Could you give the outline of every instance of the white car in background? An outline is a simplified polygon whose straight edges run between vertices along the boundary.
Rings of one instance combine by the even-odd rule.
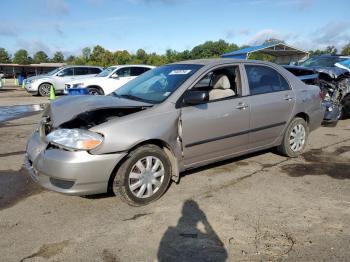
[[[144,65],[117,65],[115,66],[111,66],[105,69],[99,74],[94,77],[86,78],[68,82],[65,85],[65,93],[68,94],[68,89],[73,88],[86,88],[89,90],[89,94],[94,95],[107,95],[114,91],[126,83],[147,71],[155,68],[154,66]]]
[[[64,84],[69,81],[94,76],[100,73],[103,69],[102,67],[94,66],[64,66],[51,71],[46,74],[30,77],[26,79],[25,84],[25,88],[27,92],[35,95],[48,96],[50,95],[50,89],[53,84],[55,89],[55,93],[64,93]]]

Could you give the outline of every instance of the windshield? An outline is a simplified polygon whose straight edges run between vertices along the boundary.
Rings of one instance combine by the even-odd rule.
[[[116,69],[118,67],[109,67],[107,68],[102,71],[97,75],[95,76],[100,77],[106,77]]]
[[[63,68],[57,68],[53,70],[48,72],[47,75],[52,76],[53,75],[62,69]]]
[[[346,59],[334,56],[335,57],[325,57],[319,56],[317,57],[313,57],[308,59],[299,65],[306,67],[334,67],[336,63],[346,60]]]
[[[127,83],[118,89],[113,93],[115,96],[128,98],[129,99],[137,100],[154,104],[161,103],[171,95],[174,91],[200,68],[203,66],[201,65],[179,64],[175,64],[171,65],[166,65],[149,71],[143,74],[131,81]]]

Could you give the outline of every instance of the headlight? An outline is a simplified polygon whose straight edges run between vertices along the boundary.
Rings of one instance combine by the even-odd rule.
[[[55,145],[60,146],[67,149],[80,150],[90,150],[95,148],[102,143],[104,137],[99,134],[87,130],[79,129],[57,129],[47,135],[47,141]]]
[[[26,79],[25,82],[27,84],[33,83],[33,82],[37,80],[35,79],[29,79],[31,80]]]

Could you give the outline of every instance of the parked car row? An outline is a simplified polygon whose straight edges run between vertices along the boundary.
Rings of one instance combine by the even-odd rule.
[[[102,67],[90,66],[65,66],[54,70],[46,74],[33,77],[26,79],[25,89],[30,93],[35,95],[48,96],[50,95],[50,89],[52,85],[55,87],[55,93],[68,93],[69,89],[74,88],[87,88],[89,94],[96,95],[107,95],[124,84],[143,73],[155,67],[152,66],[144,65],[124,65],[122,66],[113,66],[103,69]]]
[[[121,66],[111,66],[105,69],[94,77],[85,78],[72,81],[65,84],[65,93],[68,93],[69,88],[86,88],[89,90],[89,94],[94,95],[107,95],[111,93],[124,84],[147,71],[155,67],[154,66],[142,65],[123,65]]]
[[[325,112],[318,87],[306,84],[281,66],[269,62],[229,59],[184,61],[159,67],[148,71],[111,92],[109,96],[67,96],[52,102],[44,112],[38,128],[29,139],[27,146],[25,164],[32,178],[44,187],[54,191],[74,195],[87,195],[113,191],[130,205],[145,205],[159,198],[166,192],[171,180],[176,181],[180,180],[180,172],[222,160],[268,148],[276,147],[280,153],[290,157],[295,157],[301,154],[306,146],[309,133],[320,126]],[[119,79],[124,75],[119,72],[122,68],[112,67],[100,73],[110,78],[116,73]],[[82,79],[80,83],[87,87],[89,82]],[[102,93],[110,93],[107,88]]]

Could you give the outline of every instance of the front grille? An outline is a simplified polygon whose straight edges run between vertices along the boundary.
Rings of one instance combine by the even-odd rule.
[[[69,189],[73,187],[74,183],[74,181],[70,181],[58,179],[56,178],[50,177],[50,180],[51,184],[52,184],[57,187],[64,189]]]

